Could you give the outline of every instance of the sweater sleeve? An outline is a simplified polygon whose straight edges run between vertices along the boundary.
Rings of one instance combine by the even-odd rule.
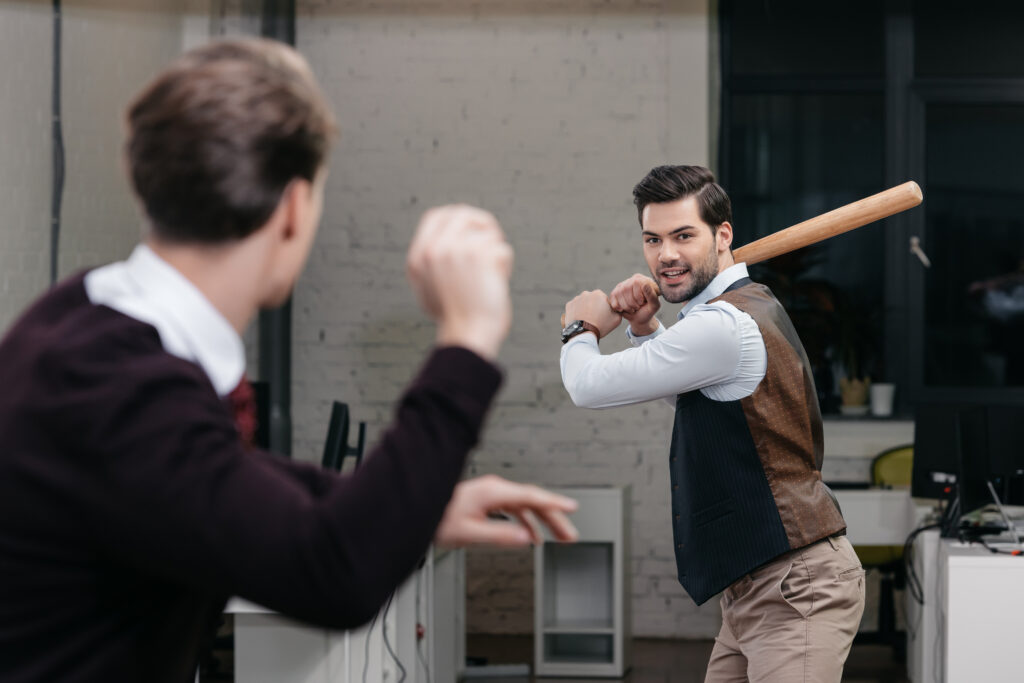
[[[228,414],[212,392],[192,376],[158,373],[123,393],[95,429],[94,455],[101,463],[97,493],[90,505],[92,526],[102,548],[121,561],[170,580],[244,597],[293,618],[333,628],[351,628],[369,620],[427,550],[461,473],[469,450],[477,443],[487,409],[500,386],[500,371],[464,348],[436,349],[399,402],[393,422],[359,469],[345,476],[242,448]]]

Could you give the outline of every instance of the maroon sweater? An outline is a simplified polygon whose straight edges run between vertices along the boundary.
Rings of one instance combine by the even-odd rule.
[[[500,383],[500,371],[466,349],[435,350],[398,404],[394,424],[353,475],[345,476],[242,447],[230,414],[199,367],[164,352],[155,328],[88,300],[79,275],[49,291],[18,320],[0,344],[0,681],[191,681],[199,656],[229,595],[238,595],[292,617],[331,628],[350,628],[368,621],[426,551]]]

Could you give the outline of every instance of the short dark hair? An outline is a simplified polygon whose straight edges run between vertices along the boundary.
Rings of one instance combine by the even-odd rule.
[[[637,207],[638,217],[642,228],[642,216],[644,208],[649,204],[670,202],[696,195],[700,218],[710,226],[713,235],[722,223],[732,221],[731,202],[726,192],[715,180],[713,173],[705,167],[693,165],[664,165],[653,168],[633,189],[634,203]]]
[[[215,244],[245,238],[269,220],[288,184],[298,177],[312,182],[327,156],[336,127],[330,108],[303,57],[283,43],[262,39],[216,41],[185,53],[148,84],[128,108],[127,164],[133,185],[157,236],[174,242]]]

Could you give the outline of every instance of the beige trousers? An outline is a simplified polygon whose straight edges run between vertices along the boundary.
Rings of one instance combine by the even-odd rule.
[[[724,591],[721,600],[723,624],[714,646],[704,683],[840,683],[844,664],[863,614],[865,597],[864,570],[846,536],[834,536],[780,556],[734,583]]]

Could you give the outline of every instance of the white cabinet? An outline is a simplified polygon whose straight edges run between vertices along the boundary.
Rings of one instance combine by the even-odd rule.
[[[452,683],[460,677],[465,667],[465,607],[464,550],[443,551],[435,550],[427,554],[426,563],[397,589],[388,609],[379,613],[372,625],[349,631],[334,631],[304,625],[284,618],[260,606],[233,598],[225,611],[235,614],[235,682],[240,683],[359,683],[363,681],[404,681],[408,683]],[[423,626],[422,636],[417,629],[418,624]]]
[[[579,508],[572,518],[580,533],[579,542],[574,544],[547,542],[535,548],[535,674],[542,676],[622,677],[630,664],[630,632],[629,527],[630,487],[558,488],[559,492],[579,501]]]

